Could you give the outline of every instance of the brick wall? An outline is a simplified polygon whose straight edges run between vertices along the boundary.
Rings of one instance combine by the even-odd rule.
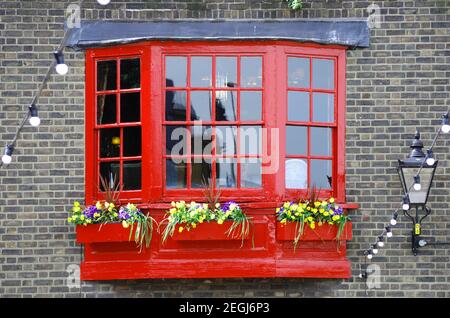
[[[190,18],[314,18],[367,17],[366,7],[374,2],[381,7],[381,27],[372,30],[371,48],[347,52],[347,201],[360,203],[361,209],[351,212],[354,223],[354,239],[348,245],[355,278],[348,280],[288,279],[145,280],[83,283],[82,290],[67,288],[67,266],[80,263],[81,248],[75,244],[74,228],[66,223],[67,211],[74,200],[84,198],[84,57],[82,53],[65,54],[71,72],[65,77],[53,77],[39,104],[42,123],[38,129],[27,127],[20,136],[12,165],[0,169],[0,297],[72,297],[145,296],[149,297],[196,296],[203,297],[236,296],[300,297],[315,296],[366,296],[365,285],[357,276],[361,259],[360,251],[374,241],[399,203],[401,191],[395,169],[396,160],[405,156],[416,127],[420,127],[425,145],[429,145],[440,115],[449,108],[450,72],[450,4],[448,0],[386,1],[344,1],[306,0],[302,12],[293,12],[279,0],[249,0],[121,1],[115,0],[105,9],[92,0],[85,0],[83,18],[140,20]],[[15,130],[51,60],[50,53],[61,39],[64,12],[70,1],[56,0],[27,1],[0,0],[0,135],[1,147],[14,136]],[[446,246],[426,246],[416,258],[410,251],[410,221],[401,215],[391,240],[372,262],[380,267],[381,287],[367,291],[369,296],[392,297],[450,297],[450,254]],[[440,241],[449,240],[450,156],[448,136],[439,139],[435,152],[441,160],[430,200],[433,214],[424,221],[424,236]]]

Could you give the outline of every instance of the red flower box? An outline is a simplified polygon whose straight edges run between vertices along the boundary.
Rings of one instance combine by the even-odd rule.
[[[326,223],[321,226],[317,226],[313,231],[306,223],[305,225],[303,233],[299,241],[326,241],[335,240],[338,232],[338,226]],[[295,237],[297,233],[296,228],[296,222],[288,222],[284,224],[277,222],[276,236],[277,240],[282,241],[294,241]],[[341,235],[341,240],[347,241],[352,239],[352,222],[347,222]]]
[[[111,223],[107,224],[91,224],[86,226],[80,225],[76,225],[76,238],[78,243],[98,243],[121,242],[128,242],[130,235],[130,228],[124,228],[121,223]],[[134,232],[131,238],[131,242],[134,242]],[[136,225],[132,231],[135,232],[136,229]]]
[[[176,228],[172,239],[176,241],[202,241],[225,240],[242,240],[242,238],[235,236],[239,234],[240,226],[234,231],[236,235],[232,235],[228,236],[227,232],[231,226],[233,222],[227,221],[222,224],[218,224],[217,222],[208,222],[197,224],[196,229],[192,228],[188,232],[185,228],[180,234],[179,227],[184,225],[178,225]]]

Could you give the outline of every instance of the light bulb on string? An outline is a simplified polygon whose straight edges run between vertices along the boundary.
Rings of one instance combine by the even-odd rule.
[[[409,211],[410,207],[409,202],[410,204],[408,196],[406,194],[403,198],[402,205],[402,209],[406,211]]]
[[[435,164],[435,160],[433,156],[433,152],[432,149],[428,149],[427,152],[427,157],[426,161],[427,165],[431,166]]]
[[[2,156],[2,160],[3,164],[8,165],[12,162],[12,154],[14,150],[14,147],[11,145],[7,145],[5,148],[4,155]]]
[[[394,213],[391,220],[390,219],[390,224],[394,226],[397,224],[397,220],[398,214],[399,213],[395,212]]]
[[[415,176],[414,177],[414,184],[413,186],[416,191],[420,191],[421,190],[420,177],[421,176],[417,175]]]
[[[105,6],[103,5],[108,5],[110,2],[110,0],[97,0],[97,1],[99,4]]]
[[[64,55],[62,51],[60,50],[58,50],[53,52],[57,64],[55,68],[57,73],[61,75],[64,75],[68,73],[68,67],[64,62]]]
[[[377,244],[376,243],[372,245],[372,250],[373,254],[377,254],[378,252]]]
[[[442,115],[442,125],[441,129],[443,133],[449,133],[450,131],[449,114],[449,113]]]
[[[30,114],[29,123],[34,127],[35,127],[39,126],[41,121],[39,117],[38,116],[38,111],[36,106],[34,105],[36,104],[33,104],[29,106],[29,110]]]
[[[371,250],[370,249],[367,253],[367,257],[369,260],[373,258],[373,255]]]
[[[388,226],[384,229],[386,229],[386,235],[388,238],[392,237],[393,234],[392,233],[391,227],[389,226]]]
[[[383,247],[384,245],[384,239],[382,235],[381,234],[378,238],[378,247]]]

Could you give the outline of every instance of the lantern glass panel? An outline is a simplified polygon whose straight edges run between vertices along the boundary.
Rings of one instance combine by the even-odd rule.
[[[434,168],[422,168],[420,175],[420,180],[421,188],[418,192],[413,186],[409,191],[409,196],[410,204],[425,204],[427,200],[428,190],[429,189]],[[408,168],[404,167],[402,168],[406,184],[407,190],[414,182],[414,176],[416,175],[418,168]]]

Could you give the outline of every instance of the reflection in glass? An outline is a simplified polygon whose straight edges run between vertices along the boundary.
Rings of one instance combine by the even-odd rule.
[[[318,93],[313,93],[313,121],[318,122],[334,122],[334,94]]]
[[[140,93],[124,93],[120,95],[121,101],[120,109],[121,109],[120,115],[120,119],[122,123],[127,122],[140,122]]]
[[[139,126],[137,127],[127,127],[123,128],[123,157],[140,156],[141,154],[141,127]]]
[[[291,121],[309,122],[310,117],[309,112],[309,93],[305,92],[289,91],[288,94],[288,120]]]
[[[237,160],[233,158],[218,158],[216,165],[216,186],[222,188],[232,188],[236,187],[237,173]]]
[[[120,179],[120,164],[117,160],[112,162],[101,162],[100,165],[100,176],[104,178],[103,179],[107,181],[107,184],[112,185],[114,185],[114,182],[118,183]],[[105,191],[105,190],[102,183],[100,177],[99,179],[99,183],[101,191]]]
[[[307,161],[303,159],[287,159],[285,163],[285,187],[288,189],[307,189],[307,180],[308,170]]]
[[[313,75],[312,73],[313,81],[313,88],[328,89],[334,89],[334,61],[332,60],[317,59],[313,59]]]
[[[310,67],[308,58],[304,58],[288,57],[288,86],[290,87],[309,88],[310,84],[309,77],[310,79]]]
[[[262,92],[253,92],[241,91],[240,108],[240,121],[258,121],[262,119]]]
[[[124,59],[120,61],[120,75],[121,89],[125,89],[140,88],[140,59],[138,58],[136,59]]]
[[[232,155],[236,154],[237,141],[236,143],[237,133],[236,126],[216,126],[216,153],[222,155]]]
[[[166,159],[166,187],[170,189],[179,188],[186,188],[186,163],[179,160]]]
[[[212,155],[212,130],[211,126],[207,126],[193,125],[191,132],[191,153],[198,155]]]
[[[322,156],[331,156],[331,148],[332,143],[331,136],[331,128],[311,127],[311,155]]]
[[[286,126],[286,153],[289,155],[307,155],[307,128],[299,126]]]
[[[191,87],[210,87],[212,83],[212,57],[199,56],[195,56],[191,58],[191,67],[190,65],[191,73],[191,84],[190,82]]]
[[[235,91],[216,91],[216,100],[215,104],[216,108],[216,121],[236,121],[237,104],[236,93]]]
[[[207,162],[200,159],[195,160],[195,158],[192,164],[191,179],[191,187],[194,188],[202,188],[206,185],[209,185],[210,180],[211,176],[212,168],[211,162]]]
[[[97,61],[97,91],[114,90],[116,89],[117,69],[117,64],[115,60],[109,61]]]
[[[167,121],[186,121],[186,91],[166,91],[166,109],[165,116]],[[191,111],[191,117],[193,115]],[[192,119],[195,120],[195,118]]]
[[[115,128],[111,129],[100,129],[100,158],[105,158],[120,157],[120,128]]]
[[[262,87],[262,57],[241,57],[241,87]]]
[[[262,126],[241,126],[240,131],[240,154],[251,155],[262,154]]]
[[[248,158],[241,161],[240,165],[241,167],[241,188],[258,188],[262,187],[262,168],[260,159],[252,158]]]
[[[166,154],[174,156],[185,155],[187,154],[187,145],[188,131],[186,126],[166,126]]]
[[[315,186],[316,188],[321,189],[329,189],[331,188],[330,184],[332,176],[332,165],[330,160],[311,160],[311,187]]]
[[[237,86],[237,57],[216,57],[216,87],[233,87]]]
[[[137,190],[141,189],[141,161],[127,161],[123,162],[123,190]]]
[[[194,120],[211,121],[212,105],[212,99],[211,95],[212,95],[210,91],[191,91],[190,97],[191,101],[191,113],[196,119]]]
[[[97,124],[109,124],[116,123],[117,116],[116,99],[116,95],[97,95]]]
[[[174,56],[166,56],[166,86],[171,87],[186,87],[187,69],[187,62],[186,57]]]

